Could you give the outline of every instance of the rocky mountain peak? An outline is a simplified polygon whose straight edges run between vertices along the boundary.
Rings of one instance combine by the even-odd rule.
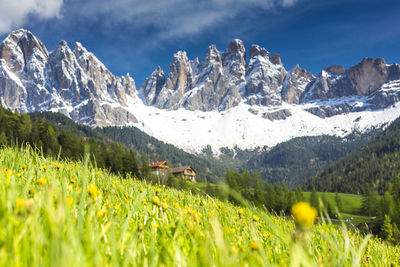
[[[250,49],[250,59],[246,69],[246,84],[245,91],[247,98],[247,102],[252,105],[262,105],[267,106],[276,105],[280,105],[281,101],[281,93],[283,81],[286,74],[286,71],[283,66],[278,55],[269,53],[266,49],[256,45],[252,45]]]
[[[357,95],[367,95],[375,91],[387,81],[388,77],[388,72],[386,63],[383,58],[364,58],[360,63],[350,68],[346,71],[346,75],[351,85],[355,90]]]
[[[264,57],[268,55],[269,54],[267,50],[266,49],[261,47],[258,45],[253,44],[252,46],[251,44],[250,51],[250,59],[252,58],[260,55]]]
[[[333,74],[340,75],[344,75],[345,73],[345,68],[343,66],[337,65],[334,65],[324,68],[324,70]]]
[[[269,54],[269,59],[273,64],[280,65],[282,66],[282,62],[279,54]]]
[[[238,39],[233,39],[235,40],[231,41],[222,55],[222,60],[224,69],[226,74],[234,78],[236,80],[232,83],[236,84],[238,79],[244,79],[246,63],[246,56],[245,49],[244,45],[242,41]]]
[[[242,40],[238,39],[235,39],[231,41],[227,47],[226,50],[227,53],[243,53],[245,52],[245,48],[243,43]]]
[[[315,80],[315,76],[306,70],[302,68],[297,64],[294,68],[290,69],[286,75],[282,87],[282,99],[286,102],[292,104],[299,104],[307,88],[311,81]]]
[[[1,44],[0,63],[0,94],[1,104],[7,107],[19,110],[21,112],[28,112],[46,110],[56,110],[79,122],[96,125],[124,124],[133,119],[133,115],[119,108],[111,108],[117,104],[123,106],[127,104],[127,94],[134,97],[136,93],[134,81],[131,77],[117,77],[111,74],[107,69],[93,54],[88,52],[79,43],[74,46],[74,53],[65,41],[59,42],[55,49],[49,53],[41,41],[27,30],[21,29],[11,33]]]
[[[17,72],[23,70],[27,66],[32,67],[32,63],[34,64],[39,62],[47,60],[48,55],[48,51],[41,41],[34,36],[30,31],[24,29],[20,29],[10,33],[5,39],[2,43],[0,47],[0,57],[5,60],[11,69]]]
[[[217,64],[221,65],[222,62],[220,54],[218,50],[215,45],[210,45],[207,50],[206,56],[205,57],[202,61],[201,66],[203,69],[215,64]]]
[[[145,81],[142,86],[140,90],[142,97],[147,105],[151,105],[155,104],[156,99],[159,94],[165,83],[165,75],[163,71],[159,65]]]

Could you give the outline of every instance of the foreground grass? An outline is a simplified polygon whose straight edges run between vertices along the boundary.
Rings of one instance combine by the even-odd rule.
[[[149,184],[132,179],[123,179],[82,163],[57,162],[40,156],[28,149],[21,150],[6,148],[0,150],[0,179],[0,265],[5,266],[161,266],[311,266],[357,266],[361,265],[382,266],[398,265],[400,249],[386,244],[377,239],[363,236],[334,225],[320,224],[306,231],[297,231],[293,222],[280,217],[275,217],[251,207],[243,209],[218,200]]]

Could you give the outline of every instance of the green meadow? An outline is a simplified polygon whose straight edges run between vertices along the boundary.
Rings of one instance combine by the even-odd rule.
[[[389,245],[377,238],[325,222],[304,228],[297,227],[292,219],[271,215],[267,212],[248,205],[241,207],[215,199],[144,182],[133,178],[124,179],[97,168],[90,162],[71,162],[42,157],[30,149],[2,148],[0,155],[0,266],[7,266],[392,266],[400,265],[400,247]],[[353,212],[357,206],[352,200],[352,195],[342,201],[346,212]]]

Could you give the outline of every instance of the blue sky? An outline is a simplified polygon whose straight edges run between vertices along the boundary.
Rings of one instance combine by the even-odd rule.
[[[214,43],[221,52],[233,38],[238,38],[244,41],[247,51],[251,44],[259,44],[271,52],[280,54],[287,70],[298,64],[317,75],[323,67],[336,64],[348,67],[357,63],[364,57],[384,57],[388,63],[400,62],[400,0],[157,0],[20,0],[16,1],[0,0],[0,39],[4,39],[10,31],[23,27],[31,31],[44,42],[49,50],[53,50],[60,40],[66,40],[72,48],[75,41],[81,42],[88,50],[92,52],[116,75],[123,75],[128,72],[135,78],[138,88],[150,73],[159,65],[167,72],[173,53],[179,50],[186,50],[190,58],[198,57],[203,58],[209,45]]]

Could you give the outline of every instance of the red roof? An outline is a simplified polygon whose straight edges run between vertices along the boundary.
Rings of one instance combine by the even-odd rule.
[[[158,161],[160,162],[155,162],[151,164],[149,164],[149,167],[154,168],[159,167],[165,164],[166,165],[168,165],[167,161]]]

